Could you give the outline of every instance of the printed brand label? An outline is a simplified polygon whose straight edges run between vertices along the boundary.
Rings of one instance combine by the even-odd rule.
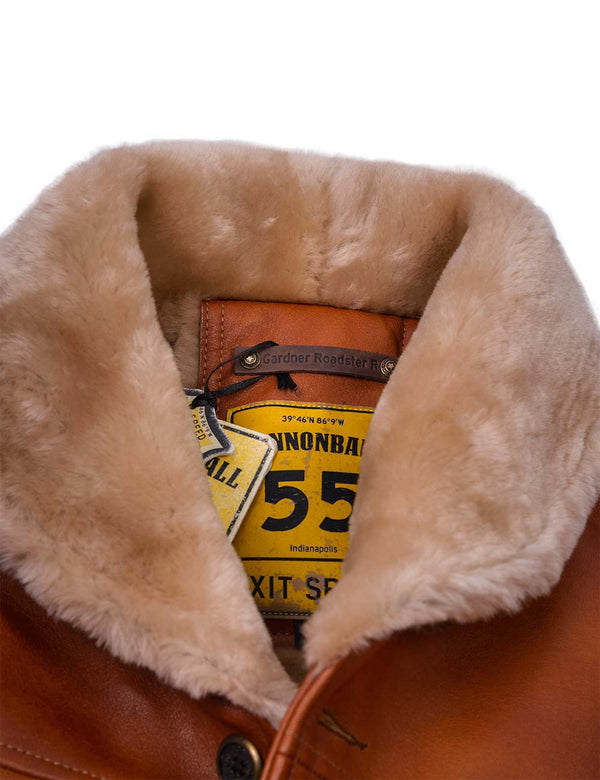
[[[234,366],[234,374],[268,374],[286,371],[345,375],[360,377],[382,382],[386,382],[391,374],[397,362],[397,358],[384,354],[352,349],[332,347],[274,345],[257,351],[250,351],[239,347],[235,349],[236,359]]]
[[[231,453],[233,449],[233,444],[223,430],[222,423],[218,419],[212,406],[207,403],[203,403],[190,410],[193,418],[194,428],[203,457],[205,461],[213,457]],[[190,406],[202,391],[184,388]]]
[[[259,488],[273,461],[277,447],[275,442],[268,436],[230,423],[220,422],[233,446],[233,454],[210,458],[205,464],[214,503],[228,536],[232,540],[235,536]]]
[[[315,610],[320,600],[338,582],[348,543],[348,525],[357,487],[362,452],[373,409],[321,404],[273,402],[255,403],[228,411],[228,420],[268,434],[277,442],[277,451],[273,463],[235,539],[234,546],[243,562],[249,577],[251,591],[261,612],[272,617],[303,617]]]

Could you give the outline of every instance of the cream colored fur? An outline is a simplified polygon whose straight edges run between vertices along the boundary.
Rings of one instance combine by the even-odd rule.
[[[557,581],[600,488],[600,339],[583,293],[544,214],[511,188],[488,177],[223,144],[167,143],[105,151],[67,173],[2,238],[2,548],[4,561],[48,610],[84,629],[121,658],[148,666],[168,682],[197,696],[217,692],[277,723],[295,688],[281,667],[248,590],[245,575],[215,513],[181,389],[194,375],[197,358],[197,306],[200,298],[293,301],[423,317],[420,326],[381,397],[367,440],[343,578],[307,625],[307,661],[319,666],[401,628],[442,620],[469,621],[518,608],[525,598],[546,593]]]

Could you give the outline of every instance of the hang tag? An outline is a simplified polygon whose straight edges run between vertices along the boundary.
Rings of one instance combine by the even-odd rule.
[[[194,427],[203,458],[205,462],[214,457],[229,454],[233,451],[234,446],[223,429],[222,422],[217,419],[215,409],[208,403],[204,403],[191,410],[194,423]],[[194,400],[202,391],[195,389],[184,388],[190,406]]]
[[[277,450],[276,442],[267,435],[229,423],[220,421],[221,426],[233,446],[233,452],[226,456],[211,457],[205,464],[214,503],[229,538],[233,540],[258,490],[270,468]]]
[[[304,618],[316,609],[320,600],[338,582],[348,543],[348,524],[357,487],[362,450],[373,412],[372,408],[332,405],[267,401],[229,410],[228,419],[268,434],[276,440],[278,449],[272,468],[267,475],[234,542],[234,546],[246,569],[252,594],[260,611],[269,617]]]

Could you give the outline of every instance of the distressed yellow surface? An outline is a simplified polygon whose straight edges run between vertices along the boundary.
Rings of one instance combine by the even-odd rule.
[[[257,605],[262,612],[274,617],[296,617],[308,615],[317,608],[320,600],[339,580],[348,542],[347,522],[356,490],[362,448],[373,413],[371,408],[292,403],[273,401],[231,409],[227,419],[246,428],[269,434],[279,442],[270,473],[262,484],[234,541],[234,546],[245,566]]]
[[[221,421],[223,429],[234,446],[234,451],[230,454],[210,459],[205,464],[214,504],[230,539],[234,538],[251,503],[272,462],[275,451],[275,444],[268,436]]]

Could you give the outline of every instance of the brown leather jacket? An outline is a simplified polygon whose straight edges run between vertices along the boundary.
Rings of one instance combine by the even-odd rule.
[[[544,215],[509,187],[485,177],[232,146],[184,143],[108,151],[66,174],[2,239],[2,675],[0,772],[2,777],[143,779],[248,778],[593,778],[599,776],[598,539],[600,476],[600,339],[588,306]],[[299,409],[375,411],[366,441],[333,432],[319,416],[321,440],[362,458],[359,483],[324,480],[316,500],[299,490],[298,470],[255,498],[271,506],[275,524],[298,510],[305,526],[327,509],[336,538],[346,537],[344,512],[354,503],[343,575],[312,616],[285,606],[285,592],[253,587],[214,507],[182,389],[207,385],[222,421],[270,402],[301,424]],[[269,428],[283,452],[288,445],[303,459],[302,480],[314,466],[308,442]],[[245,371],[234,351],[269,341],[285,346],[255,349]],[[246,382],[269,362],[279,368],[253,384]],[[284,531],[297,551],[297,519]],[[319,591],[328,580],[316,566]]]
[[[398,633],[305,679],[277,732],[268,722],[222,698],[209,696],[198,701],[162,683],[148,670],[123,664],[66,623],[50,619],[15,580],[2,575],[2,777],[68,778],[102,777],[116,780],[218,777],[218,758],[230,749],[240,771],[223,771],[222,778],[254,778],[255,752],[266,762],[262,778],[550,778],[595,778],[599,776],[598,597],[600,586],[598,563],[600,507],[596,508],[554,594],[532,603],[518,615],[469,625],[445,624]],[[231,747],[222,744],[233,735],[243,738]]]

